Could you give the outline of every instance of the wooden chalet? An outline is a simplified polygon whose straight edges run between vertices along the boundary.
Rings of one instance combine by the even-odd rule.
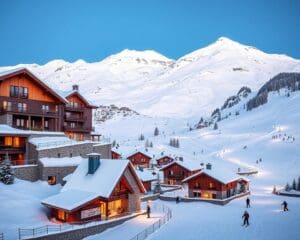
[[[139,166],[143,167],[144,168],[149,168],[150,166],[150,162],[152,158],[146,153],[141,151],[138,151],[128,156],[127,159],[130,160],[134,167],[137,168]]]
[[[175,160],[169,156],[163,156],[156,160],[157,166],[161,166],[166,165],[172,162],[173,161]]]
[[[88,160],[82,161],[75,171],[70,177],[60,193],[42,201],[42,204],[48,207],[51,211],[51,216],[61,221],[71,223],[78,223],[93,220],[98,220],[121,216],[140,211],[140,195],[146,192],[133,167],[129,161],[101,160],[99,154],[90,154]]]
[[[181,184],[184,179],[190,176],[195,173],[200,171],[201,167],[197,162],[193,162],[192,160],[188,161],[174,161],[164,166],[159,170],[164,172],[164,183],[174,185]]]
[[[71,92],[65,94],[65,98],[69,101],[65,106],[64,125],[64,133],[72,139],[82,141],[82,140],[91,139],[91,133],[94,129],[92,125],[92,110],[98,108],[90,103],[79,93],[79,85],[73,85],[72,88],[73,88]]]
[[[149,170],[145,169],[137,169],[136,172],[141,181],[142,181],[143,185],[147,192],[151,191],[152,189],[153,182],[157,180],[157,179],[156,175],[153,175],[153,172]]]
[[[113,159],[121,159],[122,155],[121,157],[121,154],[114,150],[111,150],[112,158]]]
[[[42,130],[55,131],[62,131],[64,106],[67,104],[67,100],[58,94],[28,70],[25,68],[22,68],[0,73],[0,124],[6,124],[14,128],[30,130],[37,130],[44,131]]]
[[[242,177],[232,173],[221,170],[223,171],[212,170],[212,166],[209,164],[207,164],[206,169],[201,170],[201,171],[194,174],[183,180],[183,184],[184,183],[188,185],[188,193],[189,197],[200,198],[225,199],[240,193],[245,192],[249,190],[249,181]]]

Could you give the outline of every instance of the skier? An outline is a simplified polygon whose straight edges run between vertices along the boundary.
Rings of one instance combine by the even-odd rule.
[[[249,226],[249,218],[250,216],[248,212],[246,211],[245,211],[242,217],[244,220],[242,227],[243,226],[247,225],[246,226],[246,227]]]
[[[284,202],[280,205],[283,205],[283,210],[285,211],[289,211],[288,206],[287,208],[288,205],[286,201],[282,201]]]
[[[247,196],[246,203],[246,208],[250,208],[250,200]]]
[[[176,203],[177,205],[180,201],[180,197],[178,195],[176,198]]]
[[[149,204],[147,204],[147,218],[150,218],[150,215],[151,209]]]

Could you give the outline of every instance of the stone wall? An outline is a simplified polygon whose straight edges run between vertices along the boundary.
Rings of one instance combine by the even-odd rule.
[[[99,144],[95,145],[94,143],[90,142],[84,142],[80,144],[78,144],[65,146],[45,149],[38,149],[33,145],[29,143],[30,158],[32,159],[49,158],[65,157],[78,156],[87,157],[87,154],[94,152],[100,153],[101,154],[101,158],[105,159],[106,158],[111,158],[111,145],[109,144],[105,144],[101,145]]]
[[[10,114],[2,114],[4,115],[0,115],[0,124],[6,124],[10,126],[12,126],[12,115]]]
[[[39,179],[43,181],[47,181],[48,180],[48,176],[55,176],[56,178],[56,183],[59,184],[63,184],[63,178],[68,175],[74,172],[77,166],[72,166],[54,167],[43,167],[40,163],[39,168]]]
[[[67,240],[65,239],[72,240],[80,240],[88,236],[98,234],[104,231],[109,228],[119,225],[126,221],[138,216],[144,214],[142,211],[141,213],[128,216],[117,219],[111,220],[101,223],[98,224],[94,226],[86,227],[63,232],[44,236],[28,238],[25,239],[29,240]]]
[[[15,177],[16,177],[23,180],[32,181],[32,182],[35,181],[39,180],[39,170],[38,165],[25,165],[23,166],[13,166],[14,171],[15,173]]]

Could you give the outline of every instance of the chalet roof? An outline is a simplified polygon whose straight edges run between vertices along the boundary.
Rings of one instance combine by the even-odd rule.
[[[184,161],[176,160],[178,161],[174,161],[162,167],[160,170],[163,170],[169,167],[174,164],[177,164],[186,169],[190,171],[201,170],[199,169],[203,168],[198,161],[194,160],[182,160]]]
[[[157,179],[157,177],[151,173],[153,172],[151,171],[150,171],[146,169],[145,169],[142,171],[137,169],[136,172],[139,178],[143,181],[152,181]]]
[[[83,96],[78,90],[72,90],[70,91],[60,91],[60,94],[66,98],[67,98],[73,95],[77,95],[86,105],[92,108],[97,108],[97,106],[96,106],[91,102],[89,101],[84,97]]]
[[[131,169],[131,171],[139,186],[142,193],[146,192],[143,185],[136,174],[131,164],[128,160],[122,160],[118,161],[109,159],[101,159],[100,165],[94,174],[88,174],[88,160],[83,159],[76,169],[73,174],[69,177],[67,182],[64,186],[59,194],[53,196],[46,199],[42,201],[42,204],[48,205],[53,207],[60,208],[68,210],[72,210],[78,207],[83,205],[92,200],[99,197],[105,198],[109,198],[117,184],[127,168]]]
[[[45,167],[57,167],[74,166],[78,166],[83,160],[87,160],[80,156],[76,156],[71,158],[70,157],[56,158],[40,158],[39,160],[43,165]]]
[[[142,155],[148,156],[151,160],[152,158],[152,157],[150,153],[144,150],[137,150],[131,153],[127,156],[127,160],[130,156],[131,157],[136,154],[139,153],[144,154]]]
[[[246,178],[242,177],[231,171],[227,169],[214,168],[212,169],[202,169],[201,171],[194,174],[184,179],[183,182],[187,182],[192,179],[203,174],[205,174],[219,181],[224,184],[227,184],[233,181],[240,180],[250,181]]]
[[[72,189],[73,190],[64,191],[43,200],[42,203],[43,204],[56,208],[63,209],[69,211],[76,209],[76,208],[85,204],[97,198],[98,194],[91,192],[84,191]]]
[[[45,89],[58,99],[63,103],[68,103],[68,101],[62,96],[55,91],[43,81],[39,79],[39,78],[26,68],[22,67],[21,68],[17,68],[9,70],[2,72],[0,72],[0,81],[11,77],[16,76],[20,74],[26,74],[31,77],[34,81]]]

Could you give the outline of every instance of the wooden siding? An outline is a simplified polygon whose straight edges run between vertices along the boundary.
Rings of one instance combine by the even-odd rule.
[[[148,156],[140,152],[138,152],[132,155],[127,158],[128,159],[130,160],[134,167],[141,165],[145,167],[145,168],[149,168],[150,167],[150,163],[151,157]]]

